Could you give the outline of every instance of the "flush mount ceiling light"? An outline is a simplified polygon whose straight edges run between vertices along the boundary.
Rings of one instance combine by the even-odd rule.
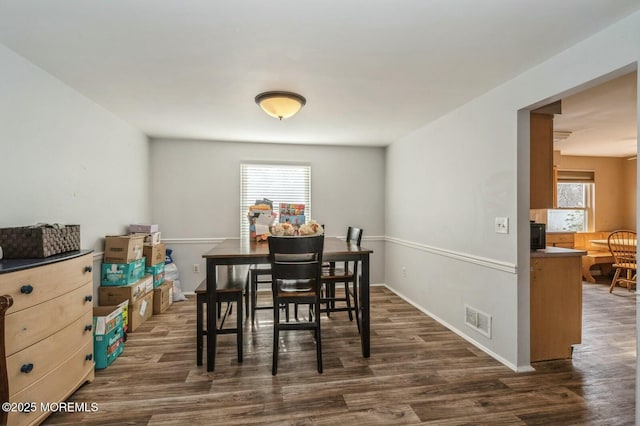
[[[306,99],[302,96],[295,93],[282,91],[270,91],[259,94],[255,98],[255,102],[269,115],[278,119],[289,118],[298,112],[306,103]]]

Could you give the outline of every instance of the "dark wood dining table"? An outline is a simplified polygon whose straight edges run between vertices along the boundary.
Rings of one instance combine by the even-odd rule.
[[[215,367],[216,331],[217,303],[215,303],[216,295],[216,266],[224,265],[269,264],[269,250],[267,242],[258,242],[241,239],[226,239],[203,255],[206,261],[207,301],[206,317],[207,335],[207,371],[213,371]],[[368,358],[370,353],[370,256],[373,251],[335,237],[325,237],[323,255],[323,261],[329,262],[338,261],[356,261],[361,262],[360,293],[359,301],[360,305],[361,343],[363,357]]]

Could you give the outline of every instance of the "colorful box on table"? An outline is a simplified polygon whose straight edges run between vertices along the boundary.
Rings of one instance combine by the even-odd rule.
[[[145,265],[148,267],[155,265],[159,263],[164,263],[166,258],[166,245],[163,243],[150,246],[143,246],[143,256],[145,257],[146,261]]]
[[[153,314],[159,314],[163,313],[168,310],[170,306],[173,302],[173,280],[165,280],[163,284],[158,287],[154,289]]]
[[[145,270],[145,258],[143,257],[129,263],[103,263],[101,267],[101,286],[121,286],[134,283],[143,277]]]
[[[143,256],[144,236],[128,235],[122,236],[106,236],[105,241],[104,262],[113,264],[122,263],[129,263],[135,260],[140,260]]]
[[[153,277],[153,287],[156,288],[164,282],[165,278],[165,263],[163,262],[155,265],[146,267],[145,269],[145,273]]]
[[[124,301],[121,305],[115,306],[109,306],[93,307],[94,348],[95,369],[102,369],[107,367],[123,352],[124,346],[124,335],[123,306],[128,306],[128,301]]]

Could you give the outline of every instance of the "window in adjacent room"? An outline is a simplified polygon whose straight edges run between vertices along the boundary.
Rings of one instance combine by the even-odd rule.
[[[556,189],[557,193],[557,205],[555,209],[549,209],[547,213],[547,231],[564,231],[587,232],[593,229],[594,209],[595,178],[593,171],[558,170]]]
[[[240,235],[241,239],[249,239],[249,225],[247,214],[249,207],[259,200],[266,198],[273,201],[274,211],[278,212],[279,203],[305,204],[305,215],[307,220],[311,217],[311,168],[310,164],[274,163],[253,163],[247,162],[241,164],[240,181]]]

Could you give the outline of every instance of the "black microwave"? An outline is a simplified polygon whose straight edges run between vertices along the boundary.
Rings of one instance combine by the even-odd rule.
[[[543,223],[536,223],[531,220],[530,227],[530,242],[531,250],[544,249],[546,248],[546,225]]]

